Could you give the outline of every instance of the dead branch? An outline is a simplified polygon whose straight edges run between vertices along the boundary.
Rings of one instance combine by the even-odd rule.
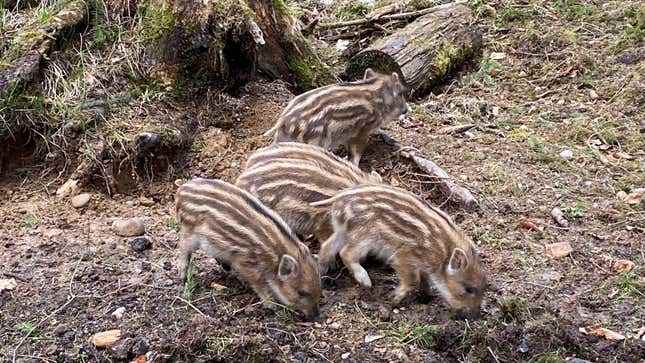
[[[446,7],[451,7],[457,4],[465,4],[465,1],[456,1],[451,3],[450,3],[428,8],[415,11],[401,13],[388,15],[375,14],[361,19],[340,22],[328,23],[323,23],[318,25],[318,30],[326,30],[339,28],[353,26],[359,26],[366,25],[377,22],[385,22],[395,20],[411,19],[434,12],[442,10]],[[389,12],[392,9],[388,9]]]
[[[437,179],[438,184],[441,191],[446,197],[457,202],[466,209],[473,209],[477,208],[479,204],[471,192],[467,189],[456,184],[454,180],[441,168],[433,162],[421,155],[420,151],[411,147],[403,146],[400,142],[384,132],[380,131],[379,135],[385,143],[394,147],[406,158],[411,161],[424,172],[430,176]]]
[[[462,124],[464,125],[460,125],[450,126],[442,128],[437,131],[438,134],[459,134],[469,130],[474,127],[475,127],[475,124]]]

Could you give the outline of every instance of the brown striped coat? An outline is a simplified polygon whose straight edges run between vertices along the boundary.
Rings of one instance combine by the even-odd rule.
[[[310,206],[310,203],[330,198],[342,190],[364,183],[381,183],[381,177],[375,172],[368,174],[352,164],[319,147],[302,143],[286,142],[271,145],[255,152],[248,158],[242,173],[236,181],[236,185],[257,196],[260,200],[279,214],[294,231],[301,236],[313,235],[322,242],[331,234],[328,209]]]
[[[284,109],[275,125],[264,136],[273,136],[273,142],[294,141],[311,144],[332,150],[342,145],[346,147],[354,164],[358,165],[370,135],[388,121],[401,117],[409,110],[405,98],[406,89],[397,74],[386,75],[378,74],[368,68],[362,81],[324,86],[302,94],[294,98]]]
[[[446,301],[462,315],[474,317],[478,315],[486,283],[486,279],[480,265],[480,260],[472,242],[454,223],[449,216],[412,193],[401,189],[380,184],[359,186],[341,192],[330,199],[312,204],[331,208],[331,217],[334,233],[322,244],[319,259],[322,273],[330,266],[338,255],[357,281],[366,288],[372,285],[367,272],[359,263],[368,255],[375,256],[392,266],[397,273],[400,283],[394,294],[394,303],[398,304],[418,285],[426,292],[434,285]]]
[[[211,256],[229,265],[246,281],[266,304],[274,298],[283,304],[292,305],[308,317],[317,315],[321,292],[319,275],[316,263],[307,247],[302,243],[281,218],[253,195],[231,184],[220,180],[194,179],[179,187],[176,196],[176,214],[181,227],[180,234],[178,267],[182,281],[185,277],[191,255],[196,250],[201,248]]]

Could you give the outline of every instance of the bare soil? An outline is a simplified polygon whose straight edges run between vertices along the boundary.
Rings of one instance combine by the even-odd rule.
[[[177,227],[173,214],[174,180],[196,176],[234,181],[247,155],[270,141],[261,136],[292,96],[284,83],[258,80],[246,86],[241,95],[226,102],[234,115],[233,127],[215,127],[199,120],[200,133],[189,151],[172,160],[169,167],[125,194],[107,195],[99,182],[85,188],[93,196],[86,208],[74,209],[68,199],[59,199],[53,194],[64,178],[43,163],[24,157],[8,166],[0,177],[0,279],[16,279],[17,288],[0,292],[0,360],[34,361],[268,361],[559,362],[573,357],[598,362],[645,362],[645,341],[638,333],[645,325],[645,203],[626,204],[620,195],[645,186],[645,137],[638,125],[645,120],[643,41],[616,48],[631,18],[624,10],[637,2],[578,2],[590,8],[557,7],[566,2],[493,2],[494,14],[475,1],[486,42],[483,58],[462,70],[432,95],[415,103],[409,121],[389,124],[385,130],[404,144],[416,147],[479,197],[481,209],[470,212],[461,210],[436,191],[432,181],[375,137],[360,167],[377,170],[389,183],[413,190],[448,211],[478,245],[491,285],[483,306],[484,317],[476,321],[457,321],[437,295],[428,299],[412,298],[396,309],[388,301],[397,281],[392,271],[374,262],[368,269],[375,286],[370,290],[360,289],[345,270],[324,278],[324,295],[319,322],[304,322],[288,311],[266,311],[247,287],[203,254],[196,254],[193,290],[180,285],[175,266]],[[114,218],[143,217],[152,248],[136,253],[129,238],[118,237],[110,227]],[[120,328],[123,337],[112,348],[98,349],[87,340],[93,333]],[[191,102],[155,105],[166,115],[195,115]],[[568,241],[574,252],[558,259],[546,256],[545,245]],[[624,340],[611,340],[579,330],[595,324],[624,335]],[[437,134],[443,126],[474,123],[469,133],[454,135]],[[549,215],[553,207],[562,208],[571,226],[559,227]],[[630,271],[619,271],[617,260],[629,260],[636,266]],[[111,314],[120,307],[126,308],[121,320]],[[568,160],[559,155],[565,148],[574,154]],[[223,107],[221,97],[211,107]]]

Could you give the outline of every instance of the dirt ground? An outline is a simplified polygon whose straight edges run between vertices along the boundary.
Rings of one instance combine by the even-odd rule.
[[[77,210],[54,194],[64,178],[45,163],[24,158],[0,175],[0,279],[15,279],[16,287],[0,292],[0,359],[28,361],[208,361],[559,362],[576,358],[597,362],[645,362],[645,202],[628,203],[624,197],[645,186],[645,79],[645,54],[637,3],[628,1],[596,2],[473,1],[486,44],[482,58],[461,70],[436,93],[414,102],[409,120],[391,123],[384,129],[404,144],[416,147],[474,193],[482,205],[478,211],[463,211],[440,194],[431,180],[375,137],[360,166],[365,170],[376,170],[390,183],[412,190],[445,209],[477,243],[491,286],[485,297],[482,320],[456,321],[437,294],[428,299],[412,298],[399,308],[390,306],[389,295],[398,282],[392,271],[375,263],[368,269],[375,287],[361,290],[345,270],[325,279],[320,321],[304,323],[288,311],[266,311],[247,287],[203,254],[197,253],[191,287],[179,284],[175,266],[177,226],[173,213],[175,180],[194,176],[235,180],[248,153],[269,142],[262,135],[292,96],[283,83],[258,80],[248,85],[234,103],[236,122],[234,127],[219,128],[201,124],[199,135],[188,152],[173,160],[169,168],[127,194],[107,195],[99,184],[84,187],[92,195],[88,206]],[[140,253],[131,248],[132,239],[117,236],[111,228],[112,220],[125,217],[142,217],[153,246]],[[97,349],[88,340],[94,333],[120,328],[122,338],[110,349]],[[573,252],[564,257],[549,257],[544,246],[560,242],[570,243]],[[452,136],[436,132],[444,126],[472,123],[470,131]],[[571,226],[560,227],[549,214],[555,206],[562,209]],[[595,334],[601,327],[622,335],[623,339]],[[172,111],[190,107],[189,103],[172,104]],[[633,41],[632,29],[642,35]],[[113,312],[125,309],[119,319]],[[160,102],[157,109],[171,106]]]

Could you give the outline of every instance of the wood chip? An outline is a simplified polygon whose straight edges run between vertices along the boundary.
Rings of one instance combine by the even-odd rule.
[[[114,330],[110,330],[94,334],[90,337],[89,341],[98,348],[104,348],[109,347],[113,345],[120,339],[121,335],[121,330],[116,329]]]
[[[545,247],[546,255],[552,258],[559,258],[564,257],[570,254],[573,250],[573,249],[569,242],[560,242],[558,243],[547,244]]]
[[[601,327],[598,325],[591,325],[593,326],[583,327],[579,328],[579,331],[583,333],[588,335],[592,335],[602,337],[608,340],[624,340],[626,336],[613,331],[606,328]]]

